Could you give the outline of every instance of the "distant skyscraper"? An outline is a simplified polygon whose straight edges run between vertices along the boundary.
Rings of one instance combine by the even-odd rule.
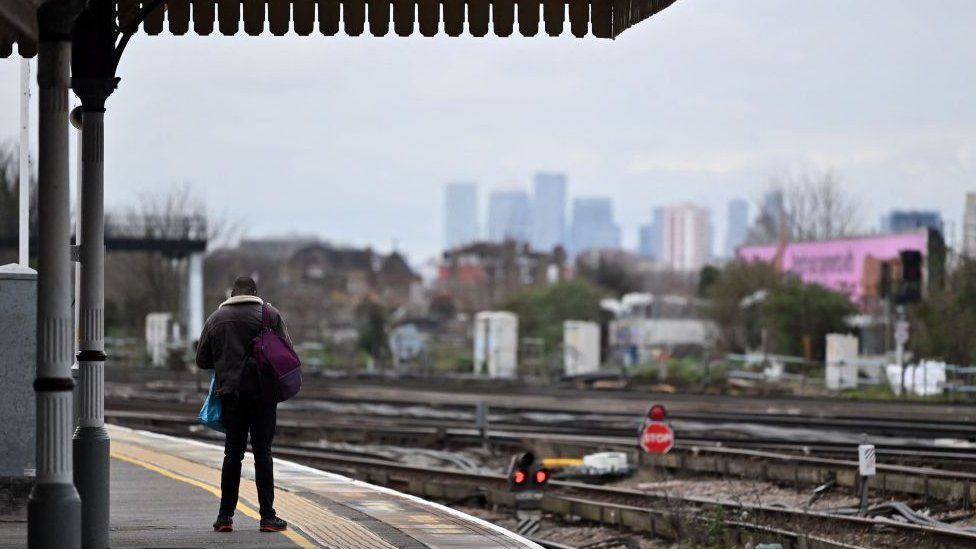
[[[611,198],[603,197],[576,198],[573,205],[573,214],[571,236],[571,248],[573,255],[591,249],[615,249],[620,247],[621,236],[619,227],[614,223]]]
[[[543,251],[549,251],[558,245],[565,245],[565,235],[566,225],[565,221],[566,205],[566,175],[559,173],[537,173],[534,178],[531,217],[531,243],[533,248]]]
[[[662,256],[663,228],[664,224],[665,208],[654,208],[651,223],[639,226],[639,254],[643,257],[649,259],[660,260]]]
[[[763,197],[762,210],[762,215],[767,216],[770,221],[771,226],[776,228],[777,232],[781,228],[786,216],[785,201],[785,197],[782,190],[772,190],[765,193]]]
[[[488,238],[493,241],[500,241],[511,239],[522,242],[528,242],[530,234],[530,208],[528,195],[524,191],[514,190],[512,191],[495,191],[491,193],[489,201],[488,224]]]
[[[690,204],[679,204],[666,207],[663,234],[663,260],[671,268],[677,271],[697,271],[707,264],[711,257],[712,231],[710,217],[710,213],[707,209]]]
[[[478,240],[479,236],[477,187],[475,183],[463,182],[453,182],[445,185],[444,200],[444,246],[449,249]]]
[[[749,205],[747,201],[740,199],[733,199],[728,203],[727,216],[727,228],[725,238],[725,257],[734,257],[738,246],[744,243],[748,235],[749,225]]]
[[[962,252],[965,257],[976,259],[976,192],[969,192],[966,196],[965,208],[963,216],[963,247]]]
[[[894,210],[882,217],[881,228],[882,232],[899,232],[910,231],[925,227],[934,229],[942,233],[944,230],[944,225],[940,211],[900,210]]]

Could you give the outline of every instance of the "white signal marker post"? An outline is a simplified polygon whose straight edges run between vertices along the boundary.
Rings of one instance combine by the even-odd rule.
[[[24,57],[21,61],[20,126],[19,168],[19,184],[18,188],[19,198],[18,228],[19,226],[18,262],[24,267],[29,267],[29,174],[30,170],[29,163],[29,117],[30,95],[30,60]]]
[[[864,515],[867,509],[868,493],[868,487],[870,478],[876,475],[876,453],[874,445],[870,444],[862,444],[858,446],[858,453],[860,488],[860,515]]]

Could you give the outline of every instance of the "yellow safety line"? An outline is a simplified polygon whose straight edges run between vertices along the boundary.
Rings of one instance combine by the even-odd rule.
[[[169,478],[189,484],[207,491],[219,498],[221,497],[220,489],[209,484],[190,478],[141,460],[116,452],[110,452],[111,457],[139,466],[163,475]],[[303,549],[314,549],[318,546],[292,529],[279,532]],[[236,509],[254,520],[260,520],[260,514],[252,508],[239,501]]]

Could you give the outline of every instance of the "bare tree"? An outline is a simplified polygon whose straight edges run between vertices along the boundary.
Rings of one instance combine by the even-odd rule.
[[[837,175],[831,169],[815,175],[804,173],[796,176],[788,175],[773,178],[759,206],[759,214],[750,232],[749,241],[755,243],[783,240],[817,240],[849,236],[861,230],[859,202],[844,190]]]
[[[0,265],[12,261],[16,261],[17,255],[19,181],[20,174],[19,161],[19,148],[16,142],[12,140],[0,145]],[[29,225],[32,231],[36,230],[37,216],[36,212],[37,184],[36,178],[31,174],[29,181],[30,192],[29,201]]]
[[[16,235],[17,225],[19,174],[19,167],[16,156],[16,148],[6,145],[0,149],[0,236],[7,237]]]
[[[187,266],[183,257],[154,252],[109,253],[106,268],[106,298],[110,324],[125,332],[142,326],[146,314],[158,311],[179,312],[183,304]],[[148,238],[205,238],[210,243],[231,240],[236,232],[235,225],[222,216],[208,215],[205,204],[192,191],[188,185],[183,184],[161,193],[145,193],[139,196],[138,205],[111,219],[127,230]]]

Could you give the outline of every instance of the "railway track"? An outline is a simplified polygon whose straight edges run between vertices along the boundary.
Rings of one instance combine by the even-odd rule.
[[[774,537],[786,540],[791,547],[849,547],[863,542],[867,536],[884,546],[899,547],[911,542],[925,546],[971,547],[976,545],[976,533],[948,526],[940,527],[896,521],[885,518],[851,516],[835,513],[702,497],[679,497],[668,493],[601,486],[553,480],[543,500],[543,508],[548,512],[567,519],[579,518],[678,541],[700,541],[701,536],[714,531],[717,523],[732,531],[736,540]],[[338,455],[311,449],[285,448],[278,451],[281,456],[313,466],[336,471],[425,497],[443,500],[457,500],[478,496],[493,504],[511,505],[505,476],[420,467],[367,458]]]
[[[807,421],[805,430],[765,430],[761,424],[707,423],[690,425],[678,419],[672,423],[681,446],[722,446],[826,457],[843,458],[854,456],[861,434],[842,434],[816,430],[820,426],[815,419]],[[447,437],[470,439],[474,422],[473,414],[464,413],[453,419],[418,417],[407,412],[397,414],[390,410],[383,410],[384,414],[327,410],[296,409],[292,407],[279,410],[279,417],[297,428],[317,429],[333,432],[370,432],[374,434],[405,435],[412,433],[418,438]],[[600,445],[631,446],[635,439],[640,418],[612,419],[608,423],[585,417],[554,420],[550,417],[527,416],[507,414],[492,414],[490,430],[536,438],[542,436],[550,438],[567,437]],[[976,444],[930,437],[917,439],[873,436],[870,441],[876,446],[879,455],[902,464],[925,464],[933,466],[976,471]],[[196,403],[151,402],[114,399],[107,403],[113,413],[120,415],[152,411],[162,416],[176,412],[187,415],[195,414]],[[834,434],[842,440],[831,440]]]
[[[858,484],[856,459],[807,455],[799,451],[785,452],[753,447],[743,447],[714,444],[709,441],[680,440],[672,452],[664,456],[650,456],[636,451],[634,437],[580,435],[521,430],[511,431],[493,428],[484,434],[492,446],[504,450],[532,447],[544,455],[575,456],[599,450],[618,450],[628,453],[632,463],[685,474],[767,481],[798,488],[834,483],[840,490],[855,491]],[[877,466],[878,474],[873,483],[874,489],[883,496],[891,494],[966,504],[976,501],[976,473],[956,465],[962,462],[972,466],[972,459],[960,460],[955,456],[938,461],[940,467],[930,466],[935,460],[926,453],[926,466],[888,463],[883,452]],[[483,443],[482,433],[470,427],[434,429],[427,427],[386,422],[380,423],[357,419],[346,425],[336,425],[333,418],[327,426],[320,421],[280,418],[278,428],[291,441],[319,440],[324,433],[329,440],[342,440],[335,434],[347,430],[356,433],[366,433],[375,442],[385,441],[413,447],[435,444],[462,447]],[[192,435],[190,427],[198,424],[194,415],[153,412],[107,410],[106,419],[131,426],[162,430],[182,436]]]

